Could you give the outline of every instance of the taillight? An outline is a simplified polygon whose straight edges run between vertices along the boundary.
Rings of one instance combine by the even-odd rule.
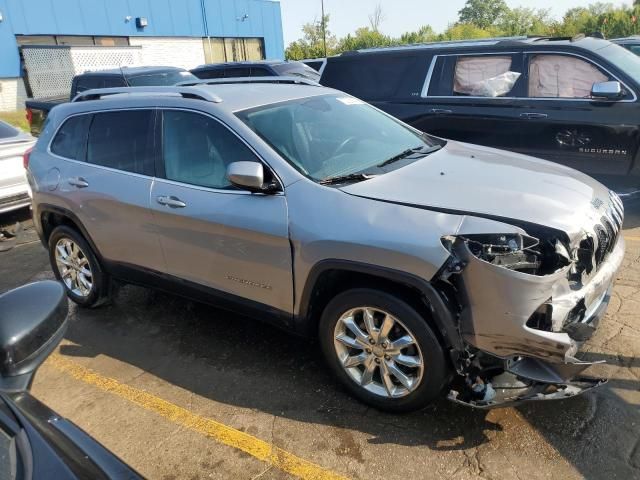
[[[29,108],[27,108],[26,111],[26,119],[30,125],[32,124],[33,114],[32,110]]]
[[[30,155],[32,151],[32,148],[28,148],[23,155],[23,165],[24,169],[27,169],[29,164]]]

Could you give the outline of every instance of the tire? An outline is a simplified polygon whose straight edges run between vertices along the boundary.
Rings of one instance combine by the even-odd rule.
[[[62,282],[68,297],[81,307],[92,308],[106,303],[110,298],[110,280],[108,276],[102,269],[93,251],[82,235],[72,228],[65,226],[57,226],[49,236],[48,247],[51,267],[57,279]],[[65,268],[65,263],[71,267]]]
[[[324,309],[319,325],[319,337],[322,350],[329,367],[352,395],[367,404],[378,409],[391,412],[408,412],[423,408],[440,395],[450,378],[450,369],[439,341],[424,318],[414,309],[401,299],[383,291],[365,288],[348,290],[334,297]],[[407,343],[408,337],[413,343]],[[400,379],[404,374],[404,382]]]

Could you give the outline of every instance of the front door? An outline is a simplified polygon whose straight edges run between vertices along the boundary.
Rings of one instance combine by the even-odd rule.
[[[224,125],[212,117],[198,112],[181,110],[165,110],[162,115],[163,174],[153,184],[151,198],[157,230],[166,259],[167,273],[183,280],[229,294],[237,299],[243,299],[271,307],[277,311],[292,312],[293,297],[291,246],[289,241],[286,197],[282,194],[267,195],[250,193],[231,186],[226,177],[226,166],[233,161],[260,161],[250,148]]]
[[[637,105],[630,91],[618,101],[611,101],[591,99],[590,92],[594,83],[617,79],[594,62],[584,57],[559,53],[530,52],[526,54],[527,90],[521,109],[522,120],[521,129],[523,142],[521,152],[563,164],[591,174],[624,174],[629,170],[636,151],[637,119]]]

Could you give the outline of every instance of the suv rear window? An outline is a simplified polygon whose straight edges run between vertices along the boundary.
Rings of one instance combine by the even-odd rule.
[[[419,96],[425,80],[429,64],[425,54],[408,54],[404,53],[399,55],[385,54],[354,54],[347,57],[328,61],[322,76],[322,85],[345,91],[354,96],[368,101],[387,100],[394,98],[407,98]]]
[[[51,145],[51,152],[62,157],[75,160],[83,160],[83,148],[86,142],[87,129],[92,115],[80,115],[67,119],[57,133]]]
[[[89,131],[89,137],[87,145],[87,162],[93,164],[130,172],[149,175],[153,174],[154,155],[153,148],[153,118],[154,112],[150,110],[132,110],[101,113],[94,114]]]

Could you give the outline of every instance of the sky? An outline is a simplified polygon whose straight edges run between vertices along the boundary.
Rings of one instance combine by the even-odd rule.
[[[357,28],[368,25],[368,15],[373,12],[377,4],[381,4],[385,18],[379,30],[388,35],[397,36],[404,32],[415,30],[425,24],[431,25],[436,32],[442,32],[449,24],[457,19],[457,13],[464,5],[466,0],[324,0],[326,13],[330,14],[329,30],[340,37],[353,32]],[[282,14],[285,45],[301,37],[301,26],[321,17],[321,0],[280,0]],[[509,7],[549,8],[553,17],[560,19],[567,9],[579,6],[585,6],[596,1],[582,0],[505,0]],[[631,4],[631,0],[613,0],[614,5]]]

